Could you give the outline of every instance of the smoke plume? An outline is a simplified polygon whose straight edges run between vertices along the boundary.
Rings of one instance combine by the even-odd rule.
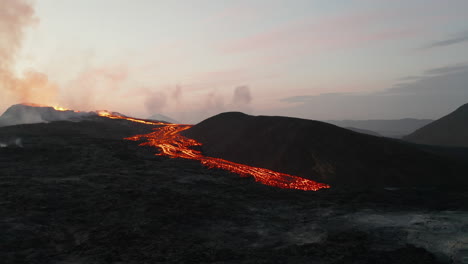
[[[16,138],[6,141],[0,141],[0,148],[12,147],[16,147],[23,148],[22,139],[20,138]]]
[[[250,91],[250,88],[247,86],[240,86],[235,88],[232,103],[236,106],[243,106],[251,104],[252,98]]]
[[[159,113],[160,113],[162,109],[166,106],[167,101],[167,97],[165,93],[161,92],[153,92],[146,98],[145,103],[145,105],[148,112],[152,114]]]
[[[177,102],[180,101],[180,100],[182,96],[182,89],[180,85],[178,85],[173,89],[172,94],[172,99]]]
[[[20,76],[16,74],[14,69],[16,60],[21,49],[26,29],[38,22],[31,2],[27,0],[0,0],[0,90],[2,94],[0,104],[10,103],[13,101],[38,101],[42,103],[49,103],[55,100],[58,90],[57,85],[51,83],[46,75],[33,70],[29,70]]]
[[[122,65],[111,65],[103,67],[88,67],[79,72],[75,78],[63,85],[67,93],[62,93],[60,97],[60,102],[64,103],[67,108],[83,110],[89,111],[99,109],[111,107],[113,105],[120,105],[126,103],[115,99],[123,98],[128,101],[128,96],[123,95],[127,91],[123,88],[128,80],[130,74],[126,66]]]

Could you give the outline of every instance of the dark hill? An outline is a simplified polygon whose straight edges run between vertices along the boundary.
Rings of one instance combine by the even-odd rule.
[[[331,264],[342,263],[441,263],[434,257],[439,256],[445,263],[466,257],[463,241],[468,235],[468,231],[465,227],[468,195],[461,192],[443,192],[436,190],[384,190],[373,192],[344,192],[334,189],[312,192],[273,188],[222,170],[211,170],[194,161],[155,156],[156,149],[138,146],[139,142],[121,140],[122,137],[151,132],[154,127],[128,121],[96,117],[80,122],[65,121],[4,127],[0,128],[0,137],[18,137],[23,139],[23,147],[0,147],[0,263],[8,264],[27,263],[87,263],[98,264],[121,263],[315,263]]]
[[[403,139],[415,143],[423,144],[445,146],[468,147],[468,104],[465,104],[452,113],[433,122],[421,128]]]
[[[370,130],[363,129],[352,127],[345,127],[346,129],[356,132],[369,135],[376,136],[382,136],[378,133]]]
[[[203,143],[202,149],[206,155],[223,158],[232,161],[292,174],[337,186],[347,187],[378,188],[389,186],[406,187],[430,187],[451,185],[455,186],[466,180],[461,180],[459,165],[452,161],[419,149],[416,146],[390,139],[361,134],[329,124],[323,122],[293,118],[273,116],[250,116],[242,113],[232,112],[217,115],[206,120],[187,130],[184,134]]]

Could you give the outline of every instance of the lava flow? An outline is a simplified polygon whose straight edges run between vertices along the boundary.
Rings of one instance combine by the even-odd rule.
[[[168,123],[146,121],[144,120],[126,117],[122,115],[118,115],[105,111],[97,111],[99,115],[114,119],[123,119],[135,122],[153,125],[160,125],[161,127],[155,128],[152,133],[125,138],[126,140],[139,141],[145,141],[139,146],[151,146],[161,149],[161,153],[156,155],[161,155],[168,156],[172,158],[181,158],[200,161],[201,163],[209,168],[217,168],[226,170],[238,174],[242,177],[254,177],[255,181],[259,182],[263,184],[275,187],[291,189],[297,189],[307,191],[315,191],[326,188],[331,188],[326,184],[299,177],[262,168],[259,168],[232,162],[218,158],[204,156],[200,151],[192,149],[193,146],[202,146],[200,142],[180,135],[180,132],[189,129],[191,125],[168,124]]]
[[[167,125],[167,123],[150,121],[134,118],[128,117],[117,113],[106,111],[108,110],[97,110],[99,111],[95,111],[99,116],[106,117],[112,119],[122,119],[134,122],[146,124],[151,125]]]

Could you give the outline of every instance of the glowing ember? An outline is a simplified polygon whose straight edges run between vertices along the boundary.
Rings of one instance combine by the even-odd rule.
[[[55,110],[60,111],[72,111],[72,110],[61,107],[56,106],[52,106]]]
[[[218,168],[230,171],[240,175],[242,177],[248,177],[252,176],[256,181],[266,185],[282,188],[297,189],[307,191],[315,191],[326,188],[331,188],[326,184],[320,183],[307,179],[266,169],[244,165],[217,158],[203,156],[200,151],[192,149],[193,146],[202,146],[200,142],[180,135],[180,132],[190,128],[191,125],[170,124],[159,122],[153,122],[124,116],[106,111],[96,111],[101,116],[116,119],[122,119],[140,123],[162,126],[154,129],[154,132],[143,135],[137,135],[125,139],[135,141],[140,141],[144,140],[146,142],[139,144],[142,146],[149,146],[156,147],[161,149],[161,153],[156,155],[161,155],[168,156],[172,158],[181,158],[200,161],[201,163],[209,168]]]

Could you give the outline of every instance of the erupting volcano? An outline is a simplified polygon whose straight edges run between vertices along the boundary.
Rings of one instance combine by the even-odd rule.
[[[78,112],[70,110],[61,111],[47,106],[13,105],[0,118],[0,160],[0,194],[2,198],[2,239],[8,246],[0,249],[0,258],[10,263],[31,263],[37,258],[49,263],[106,263],[110,262],[135,263],[235,262],[241,263],[275,262],[326,263],[347,263],[357,256],[364,259],[361,263],[380,263],[392,256],[390,263],[401,263],[408,259],[421,259],[420,263],[435,263],[433,253],[452,259],[464,256],[466,209],[466,169],[456,162],[393,140],[361,134],[320,122],[282,117],[250,116],[240,113],[223,113],[193,125],[167,123],[163,121],[134,118],[117,112],[103,111]],[[308,192],[328,188],[333,185],[333,191]]]
[[[56,121],[79,121],[98,116],[113,119],[119,119],[148,125],[157,126],[152,133],[133,136],[125,139],[136,141],[146,140],[140,145],[160,148],[162,153],[158,154],[174,158],[180,158],[200,161],[204,165],[209,168],[216,168],[223,169],[238,174],[242,177],[253,177],[256,181],[266,185],[282,188],[297,189],[307,191],[316,191],[323,188],[331,188],[326,184],[320,183],[307,179],[267,169],[245,165],[218,158],[204,156],[202,152],[191,148],[195,146],[201,146],[201,143],[193,139],[187,138],[179,133],[193,127],[190,125],[173,124],[164,122],[147,120],[130,117],[117,112],[113,112],[105,110],[99,110],[91,112],[82,112],[56,106],[47,106],[36,104],[26,103],[11,106],[0,119],[0,127],[3,122],[6,125],[30,123],[40,123]]]
[[[172,124],[160,122],[153,122],[124,116],[124,115],[107,111],[96,111],[97,115],[113,119],[122,119],[134,122],[153,125],[161,126],[155,129],[152,133],[125,138],[128,140],[137,141],[147,140],[139,145],[144,146],[149,146],[156,147],[161,149],[161,153],[156,155],[161,155],[168,156],[172,158],[180,158],[200,161],[204,165],[209,168],[217,168],[226,170],[238,174],[242,177],[254,177],[255,181],[259,182],[263,184],[275,187],[308,191],[315,191],[326,188],[331,188],[326,184],[320,183],[307,179],[262,168],[254,167],[228,161],[223,159],[204,156],[200,151],[192,149],[191,147],[203,145],[200,142],[180,135],[181,132],[192,127],[191,125]]]

